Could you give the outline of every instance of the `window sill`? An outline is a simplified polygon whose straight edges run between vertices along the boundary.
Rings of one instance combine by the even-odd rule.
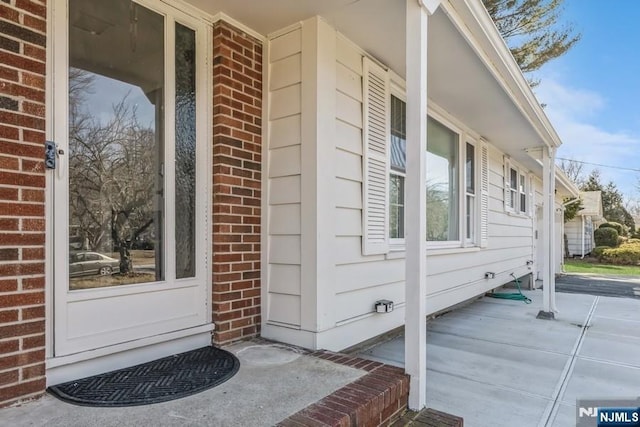
[[[505,211],[506,214],[511,217],[520,218],[524,218],[531,219],[532,217],[532,215],[525,213],[520,213],[509,211]]]
[[[472,247],[467,247],[445,248],[427,248],[427,256],[435,256],[456,254],[465,253],[471,253],[480,252],[481,248],[477,246]],[[402,259],[406,258],[406,250],[405,246],[397,246],[395,247],[391,247],[389,252],[385,255],[385,259],[391,260],[398,259]]]

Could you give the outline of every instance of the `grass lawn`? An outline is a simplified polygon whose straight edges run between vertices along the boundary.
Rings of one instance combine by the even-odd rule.
[[[631,266],[611,265],[595,263],[584,260],[574,259],[565,259],[565,271],[568,273],[583,273],[600,274],[611,275],[640,276],[640,266]]]

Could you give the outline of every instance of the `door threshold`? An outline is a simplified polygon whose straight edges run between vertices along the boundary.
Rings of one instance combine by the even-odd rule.
[[[207,324],[201,326],[149,337],[120,344],[68,355],[50,358],[46,360],[46,374],[47,386],[54,385],[89,376],[127,367],[160,358],[210,345],[212,341],[211,332],[214,328],[214,324]]]

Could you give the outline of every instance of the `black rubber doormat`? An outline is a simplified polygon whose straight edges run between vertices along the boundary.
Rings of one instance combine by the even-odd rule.
[[[240,363],[234,355],[221,349],[209,346],[142,364],[50,387],[49,391],[59,398],[70,403],[86,406],[115,407],[144,405],[172,400],[198,393],[227,381],[238,371]]]

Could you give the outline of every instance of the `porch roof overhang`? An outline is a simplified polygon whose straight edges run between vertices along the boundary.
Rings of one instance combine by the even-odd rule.
[[[443,0],[435,13],[430,17],[428,29],[428,91],[429,99],[468,126],[496,147],[537,174],[543,172],[540,163],[527,154],[529,149],[541,147],[558,147],[561,142],[480,0]],[[363,49],[402,77],[406,76],[406,2],[397,0],[268,0],[187,0],[193,5],[212,15],[222,13],[245,25],[261,35],[265,36],[316,15],[320,16]]]

